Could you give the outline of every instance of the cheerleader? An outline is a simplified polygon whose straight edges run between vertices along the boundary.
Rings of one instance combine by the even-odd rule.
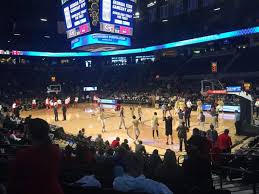
[[[32,109],[35,109],[36,107],[36,99],[33,99],[32,102]]]

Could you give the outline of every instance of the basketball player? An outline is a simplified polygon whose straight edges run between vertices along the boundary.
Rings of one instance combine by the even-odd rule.
[[[59,99],[57,100],[58,108],[62,107],[62,103],[61,99]]]
[[[169,145],[169,135],[171,138],[170,137],[171,141],[171,144],[173,144],[172,129],[172,125],[173,119],[172,115],[170,111],[167,112],[169,112],[169,116],[168,117],[164,117],[165,125],[165,134],[167,138],[167,140],[166,144]]]
[[[205,127],[205,114],[204,116],[203,111],[201,111],[200,116],[200,121],[199,119],[200,123],[200,130],[204,131],[205,129],[204,125]]]
[[[222,115],[224,113],[223,110],[224,103],[223,99],[219,99],[218,102],[218,104],[216,108],[216,112],[222,112]]]
[[[63,121],[66,121],[66,116],[67,108],[65,104],[62,105]]]
[[[49,106],[49,101],[50,101],[48,97],[47,97],[45,101],[45,105],[47,109],[51,108]]]
[[[76,106],[78,104],[79,98],[76,96],[74,100],[74,106]]]
[[[103,134],[106,130],[105,129],[105,123],[104,110],[103,108],[100,108],[100,117],[102,128],[102,129]]]
[[[201,119],[200,118],[200,114],[202,110],[202,102],[199,98],[197,101],[197,120]]]
[[[135,109],[132,105],[132,107],[130,107],[131,115],[132,117],[135,116],[134,112],[135,114]]]
[[[135,115],[131,118],[133,118],[132,125],[133,123],[133,129],[135,133],[136,144],[138,142],[139,134],[140,136],[139,124],[139,120],[135,118],[137,117]]]
[[[124,116],[125,118],[124,113],[124,107],[121,107],[120,110],[120,115],[119,113],[120,118],[120,122],[119,129],[122,129],[122,124],[124,127],[125,130],[126,128],[125,121]]]
[[[157,112],[154,112],[154,114],[152,118],[151,125],[153,138],[155,138],[154,136],[155,130],[158,138],[159,138],[158,128],[159,124],[158,121]]]
[[[140,123],[142,120],[142,108],[140,104],[137,109],[138,114],[139,118]]]
[[[163,118],[165,117],[167,108],[166,104],[165,103],[161,106]]]
[[[57,106],[54,106],[53,109],[54,113],[55,121],[58,121],[58,110]]]

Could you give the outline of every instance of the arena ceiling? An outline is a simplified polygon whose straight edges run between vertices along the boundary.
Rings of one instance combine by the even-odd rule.
[[[1,1],[0,24],[1,25],[0,32],[0,45],[6,49],[11,48],[15,48],[16,46],[21,44],[30,48],[37,47],[37,48],[41,47],[46,48],[44,47],[52,48],[53,40],[55,41],[62,40],[59,42],[65,44],[64,40],[65,36],[57,33],[57,21],[61,21],[63,20],[61,12],[59,0],[9,0],[7,1]]]

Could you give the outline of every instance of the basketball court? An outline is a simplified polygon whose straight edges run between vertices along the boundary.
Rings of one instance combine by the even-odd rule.
[[[119,113],[111,109],[105,109],[105,117],[106,133],[101,133],[101,123],[98,111],[95,105],[87,103],[79,104],[75,107],[69,107],[67,113],[67,120],[62,122],[62,112],[59,108],[59,121],[55,122],[53,110],[46,110],[46,109],[21,112],[21,116],[25,117],[31,114],[33,118],[41,118],[52,124],[63,127],[66,133],[76,135],[80,129],[85,128],[86,132],[85,136],[91,136],[94,140],[98,134],[102,134],[104,140],[113,141],[118,135],[123,143],[124,138],[129,140],[129,144],[133,150],[135,149],[134,142],[135,135],[132,126],[132,120],[130,110],[128,105],[122,106],[124,107],[125,121],[128,131],[124,129],[119,129],[119,124],[120,120]],[[173,133],[174,145],[166,145],[165,124],[162,118],[162,111],[158,109],[146,107],[142,107],[142,122],[139,127],[140,129],[140,140],[142,140],[146,148],[149,153],[158,148],[160,154],[164,153],[166,149],[171,149],[178,153],[179,147],[179,143],[176,130],[178,123],[177,115],[173,114]],[[242,136],[235,136],[234,114],[230,113],[219,114],[219,127],[217,130],[219,134],[223,132],[225,128],[229,129],[233,144],[245,138]],[[159,122],[159,139],[157,138],[153,139],[151,125],[151,120],[154,112],[158,112]],[[196,111],[192,111],[191,116],[191,127],[188,135],[189,138],[192,134],[192,129],[196,127],[199,128],[199,123],[196,115]],[[206,120],[204,128],[208,129],[211,122],[210,115],[205,111]],[[135,110],[135,114],[137,117],[137,110]]]

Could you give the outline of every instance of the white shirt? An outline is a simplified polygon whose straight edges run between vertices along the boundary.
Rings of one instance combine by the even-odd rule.
[[[154,115],[152,118],[151,123],[151,127],[157,127],[158,125],[158,117]]]
[[[63,102],[59,99],[58,98],[57,102],[60,106],[62,103]]]
[[[16,103],[13,103],[12,106],[13,109],[17,108],[16,107]]]
[[[49,105],[47,104],[49,104],[49,100],[48,98],[45,100],[45,104]]]
[[[189,102],[188,100],[186,104],[188,108],[191,108],[192,107],[192,103],[189,99]]]
[[[36,104],[36,99],[33,99],[32,102],[32,104]]]
[[[143,192],[153,194],[173,194],[173,193],[167,186],[162,183],[146,178],[144,175],[141,175],[137,177],[133,177],[126,174],[122,176],[120,176],[115,178],[113,182],[113,188],[118,191],[125,192],[133,191],[134,190],[136,192]]]
[[[74,101],[77,102],[78,102],[79,98],[77,97],[76,96]]]
[[[259,101],[258,99],[255,103],[255,106],[258,107],[259,107]]]

